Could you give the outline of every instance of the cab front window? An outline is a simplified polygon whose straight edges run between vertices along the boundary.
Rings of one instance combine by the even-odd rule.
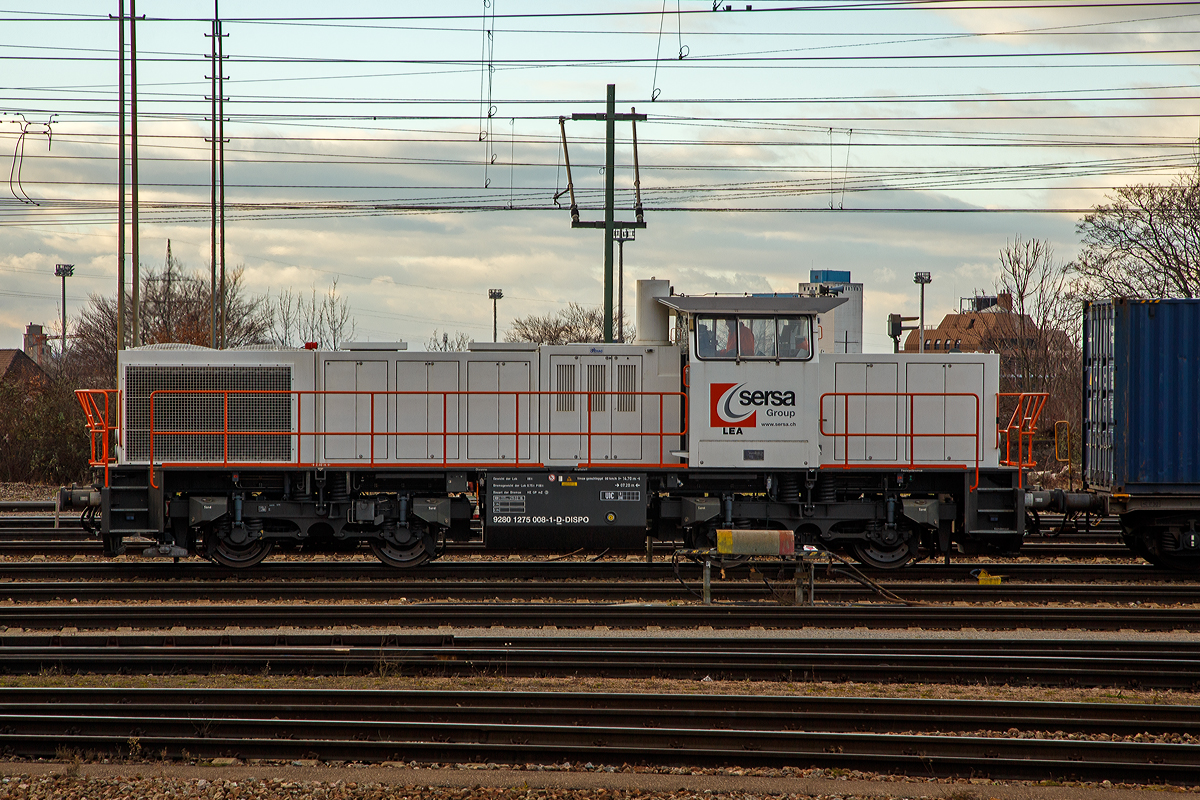
[[[812,357],[811,341],[812,325],[810,316],[783,317],[767,316],[743,317],[719,316],[696,317],[696,354],[703,359],[772,359],[806,360]]]

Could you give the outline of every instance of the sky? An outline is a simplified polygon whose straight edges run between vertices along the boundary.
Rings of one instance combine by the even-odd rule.
[[[243,0],[221,6],[225,85],[226,262],[244,266],[246,287],[254,293],[325,291],[334,279],[355,316],[359,340],[404,341],[419,350],[435,330],[490,341],[493,312],[487,289],[501,288],[500,335],[512,318],[602,302],[603,232],[571,228],[562,146],[562,116],[582,219],[602,219],[604,123],[570,120],[571,114],[603,111],[606,84],[616,84],[618,111],[647,114],[637,127],[639,174],[647,227],[624,247],[628,307],[638,278],[668,278],[680,293],[794,291],[813,269],[849,270],[864,287],[865,350],[888,352],[887,313],[916,314],[919,298],[912,273],[928,270],[927,323],[958,309],[960,298],[994,291],[1000,249],[1017,236],[1047,239],[1062,262],[1077,255],[1080,217],[1123,185],[1164,181],[1197,167],[1200,7],[1191,3],[997,2],[993,0],[760,1],[730,5],[680,0],[564,4],[526,0],[424,3]],[[27,322],[56,326],[60,306],[56,262],[77,265],[65,288],[69,319],[93,293],[116,295],[119,76],[117,2],[0,2],[0,157],[8,162],[9,182],[0,189],[0,347],[18,347]],[[137,10],[140,263],[160,269],[168,246],[187,270],[208,275],[212,2],[139,0]],[[634,178],[630,124],[617,124],[617,219],[633,218]]]

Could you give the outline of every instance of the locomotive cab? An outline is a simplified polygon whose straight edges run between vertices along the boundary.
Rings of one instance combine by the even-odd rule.
[[[820,384],[816,316],[846,301],[841,298],[775,294],[742,296],[672,296],[659,301],[686,318],[688,334],[689,466],[694,468],[809,469],[820,464],[819,413]]]

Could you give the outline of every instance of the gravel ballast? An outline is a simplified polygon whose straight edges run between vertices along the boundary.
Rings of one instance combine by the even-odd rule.
[[[796,770],[787,775],[756,775],[669,774],[645,772],[597,773],[588,771],[423,769],[399,765],[390,767],[250,766],[208,766],[21,764],[0,762],[0,800],[128,800],[132,798],[210,798],[214,800],[280,800],[303,797],[324,800],[382,800],[386,798],[412,798],[416,800],[763,800],[856,800],[870,798],[945,798],[952,800],[1079,800],[1099,797],[1111,800],[1146,797],[1145,791],[1169,791],[1175,796],[1196,797],[1199,787],[1154,786],[1146,787],[1112,783],[994,782],[981,779],[936,780],[880,776],[853,771],[840,774],[819,770]]]

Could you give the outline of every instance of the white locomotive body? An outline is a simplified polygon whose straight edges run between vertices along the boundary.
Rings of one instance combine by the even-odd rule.
[[[555,548],[638,546],[646,536],[709,542],[719,527],[786,527],[807,542],[849,549],[865,562],[885,568],[908,562],[921,546],[939,551],[1017,548],[1025,525],[1019,465],[990,423],[1001,411],[995,354],[835,355],[815,352],[815,320],[841,300],[797,295],[675,296],[664,281],[641,281],[638,287],[638,340],[625,344],[476,344],[462,352],[408,352],[404,343],[355,343],[338,350],[216,350],[167,344],[121,352],[117,392],[80,392],[92,428],[99,506],[93,517],[110,553],[120,552],[133,535],[154,539],[146,555],[203,555],[234,567],[257,563],[278,543],[351,546],[365,540],[384,562],[415,565],[437,554],[440,540],[470,538],[476,510],[487,546]],[[679,341],[669,341],[673,314]]]

